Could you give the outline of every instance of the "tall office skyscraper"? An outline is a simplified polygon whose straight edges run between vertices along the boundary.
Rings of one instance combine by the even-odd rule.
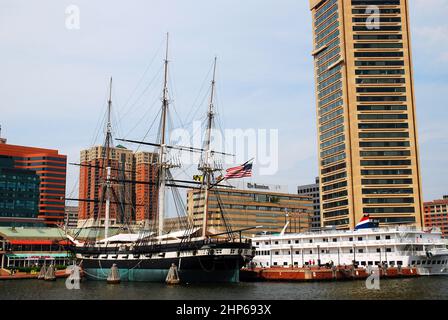
[[[394,224],[410,224],[422,226],[422,206],[413,80],[411,57],[408,0],[310,0],[310,7],[312,12],[316,85],[322,222],[323,226],[335,226],[342,229],[353,228],[365,213],[380,221],[382,226]]]

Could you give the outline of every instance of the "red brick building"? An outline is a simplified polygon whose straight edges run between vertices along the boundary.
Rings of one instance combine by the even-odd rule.
[[[145,152],[139,152],[135,154],[135,159],[136,181],[147,182],[151,184],[136,184],[135,187],[136,211],[136,223],[141,224],[149,223],[153,222],[157,214],[157,207],[158,199],[156,182],[157,180],[157,171],[158,173],[156,162],[157,162],[158,154]]]
[[[106,149],[102,146],[96,146],[89,149],[81,151],[81,161],[79,187],[79,198],[88,201],[80,201],[79,206],[78,227],[85,227],[93,225],[99,216],[103,225],[105,216],[105,195],[102,194],[103,186],[106,180]],[[132,189],[116,182],[118,180],[131,180],[132,176],[133,162],[132,151],[122,147],[110,148],[110,159],[111,175],[113,195],[111,196],[110,215],[110,225],[121,223],[123,219],[131,214],[131,207],[128,205],[124,205],[120,208],[118,203],[132,204]],[[100,199],[103,199],[102,204]]]
[[[40,194],[39,207],[39,213],[38,218],[44,219],[46,225],[63,225],[65,216],[65,204],[66,176],[67,156],[59,154],[58,150],[21,146],[7,144],[4,138],[0,144],[0,155],[13,157],[16,169],[26,169],[35,171],[40,178],[40,185],[39,190]]]
[[[154,217],[157,206],[156,181],[157,167],[155,163],[157,159],[157,154],[146,152],[134,152],[121,146],[110,148],[111,181],[139,181],[145,183],[139,184],[113,182],[112,187],[115,197],[111,197],[110,214],[110,225],[121,224],[125,221],[140,224],[149,223]],[[98,200],[102,198],[102,184],[106,180],[105,159],[106,154],[104,146],[96,146],[89,149],[81,151],[81,161],[79,187],[79,198],[89,201],[80,201],[79,208],[78,227],[93,226],[99,217],[104,225],[105,211],[105,204]]]
[[[442,231],[444,238],[448,238],[448,195],[443,197],[443,199],[433,201],[424,203],[424,217],[425,227],[439,227]]]

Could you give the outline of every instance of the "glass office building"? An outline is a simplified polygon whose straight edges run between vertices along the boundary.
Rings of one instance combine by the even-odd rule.
[[[19,226],[35,225],[39,212],[39,198],[40,194],[39,190],[40,180],[35,171],[14,168],[14,158],[0,155],[0,225],[5,226],[12,225]]]

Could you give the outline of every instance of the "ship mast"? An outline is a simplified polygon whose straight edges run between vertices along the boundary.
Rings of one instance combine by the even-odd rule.
[[[105,225],[104,223],[105,231],[105,239],[107,239],[109,230],[110,211],[111,177],[110,151],[110,146],[112,138],[111,112],[112,100],[111,101],[112,87],[112,76],[110,82],[110,87],[108,105],[107,115],[106,136],[106,191],[105,189],[106,195],[105,218]]]
[[[167,83],[168,77],[168,45],[169,35],[167,32],[166,39],[166,53],[164,63],[164,84],[163,89],[162,108],[161,139],[159,151],[159,163],[160,167],[159,174],[159,182],[158,205],[158,236],[161,237],[163,233],[164,221],[165,199],[166,175],[166,165],[165,161],[166,155],[166,121],[168,108],[169,104],[168,95]]]
[[[205,187],[204,206],[202,232],[202,236],[207,237],[208,203],[209,191],[211,182],[211,178],[213,171],[210,163],[211,155],[210,145],[211,141],[211,132],[215,113],[214,112],[214,104],[215,84],[216,68],[217,56],[214,60],[213,74],[213,78],[211,84],[211,92],[208,111],[207,116],[207,122],[206,137],[204,149],[204,161],[201,168],[200,168],[203,172],[203,184]]]

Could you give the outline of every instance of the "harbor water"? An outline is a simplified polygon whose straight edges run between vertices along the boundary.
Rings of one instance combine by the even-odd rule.
[[[380,279],[379,284],[379,289],[368,289],[365,281],[318,282],[308,283],[283,283],[265,282],[222,284],[186,284],[173,286],[155,283],[123,282],[118,285],[109,285],[105,282],[89,281],[82,281],[79,289],[67,290],[64,278],[53,282],[34,280],[9,280],[0,282],[0,297],[4,300],[16,300],[20,299],[35,300],[49,299],[64,300],[166,300],[320,300],[359,300],[372,299],[383,300],[388,299],[411,300],[448,300],[448,276],[435,276],[404,279]]]

